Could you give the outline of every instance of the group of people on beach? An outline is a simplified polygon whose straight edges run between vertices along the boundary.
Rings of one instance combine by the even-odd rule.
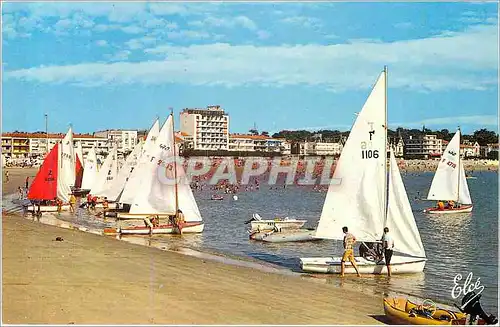
[[[383,237],[377,242],[362,242],[359,248],[360,255],[364,258],[379,262],[383,259],[385,260],[385,264],[387,268],[387,273],[390,278],[391,274],[391,267],[390,265],[394,247],[394,241],[389,234],[389,228],[385,227],[383,231]],[[348,231],[348,227],[344,226],[342,230],[344,234],[343,243],[344,250],[341,262],[341,277],[344,277],[345,267],[345,262],[348,261],[353,265],[358,277],[361,277],[354,256],[354,245],[356,242],[356,237]]]

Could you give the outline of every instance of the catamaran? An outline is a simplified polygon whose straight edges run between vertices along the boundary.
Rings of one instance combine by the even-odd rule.
[[[430,214],[461,213],[468,213],[472,211],[473,207],[469,191],[465,172],[460,155],[460,128],[451,140],[442,155],[442,158],[438,166],[431,185],[427,199],[439,201],[437,207],[427,209],[423,211]],[[445,206],[443,201],[456,201],[456,204],[452,206]]]
[[[56,212],[59,208],[55,202],[56,198],[64,203],[60,208],[62,210],[69,210],[69,195],[71,194],[71,190],[69,186],[66,182],[64,170],[70,168],[61,164],[62,158],[61,144],[57,143],[45,158],[28,192],[28,198],[34,204],[27,206],[26,209],[30,211],[51,212]]]
[[[347,226],[350,232],[361,242],[376,242],[382,238],[383,227],[389,227],[394,243],[394,254],[391,261],[391,273],[415,273],[422,272],[427,260],[422,242],[408,198],[392,149],[390,150],[389,175],[387,171],[387,71],[386,67],[379,77],[355,122],[341,154],[328,190],[316,233],[315,238],[343,240],[342,227]],[[301,266],[304,271],[337,274],[341,272],[341,256],[335,257],[300,258]],[[384,260],[373,260],[363,257],[355,257],[359,271],[363,274],[382,274],[387,272]],[[345,274],[355,273],[355,269],[349,262],[345,262]]]
[[[171,114],[162,128],[154,145],[147,149],[150,153],[149,159],[144,155],[134,172],[138,174],[140,183],[137,187],[139,191],[135,194],[129,213],[119,215],[123,218],[134,219],[144,219],[146,226],[137,226],[113,229],[105,229],[105,234],[157,234],[180,233],[199,233],[203,231],[204,224],[196,202],[182,166],[176,164],[176,154],[178,150],[175,143],[173,124],[173,114]],[[180,209],[184,217],[184,222],[177,222],[173,217],[178,217]],[[164,218],[168,219],[166,224],[159,224],[159,220]],[[151,224],[151,219],[157,218],[158,224]]]

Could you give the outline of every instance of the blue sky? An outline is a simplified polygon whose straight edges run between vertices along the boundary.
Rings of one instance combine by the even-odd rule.
[[[349,129],[383,66],[389,66],[389,124],[392,129],[399,126],[455,129],[459,124],[466,134],[480,128],[498,129],[498,5],[494,3],[189,3],[158,2],[40,3],[3,3],[2,14],[2,131],[23,130],[27,131],[44,130],[44,112],[49,114],[50,132],[64,132],[71,122],[75,132],[81,133],[110,128],[148,128],[158,114],[164,120],[172,106],[177,114],[183,108],[220,104],[230,115],[230,132],[247,132],[255,123],[259,129],[273,132],[285,129]]]

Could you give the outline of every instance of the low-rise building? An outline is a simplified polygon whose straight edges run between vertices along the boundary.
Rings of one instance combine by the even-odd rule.
[[[120,154],[126,154],[132,151],[138,141],[138,130],[105,130],[103,131],[98,131],[93,133],[94,136],[107,139],[110,144],[117,143],[117,152]]]
[[[290,154],[290,145],[285,139],[281,138],[274,138],[264,135],[231,134],[229,137],[229,151],[250,152],[256,151],[261,152],[269,152],[285,154]]]

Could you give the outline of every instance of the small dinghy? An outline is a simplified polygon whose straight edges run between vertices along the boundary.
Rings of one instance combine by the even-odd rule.
[[[449,310],[445,308],[439,307],[432,300],[426,299],[419,305],[410,301],[406,298],[400,297],[392,297],[384,298],[384,310],[387,317],[392,323],[404,325],[472,325],[476,324],[479,325],[496,324],[498,320],[495,316],[486,314],[481,307],[479,300],[481,295],[474,292],[469,292],[462,300],[462,306],[458,307],[459,311]]]
[[[222,195],[214,194],[211,196],[211,200],[216,200],[221,201],[219,200],[224,200],[224,197]]]
[[[273,220],[264,220],[259,214],[255,213],[250,220],[246,221],[245,224],[251,223],[251,230],[260,232],[261,231],[271,231],[275,229],[298,229],[302,227],[308,221],[306,220],[291,219],[287,217],[283,218],[276,218]]]
[[[460,157],[460,142],[461,132],[459,128],[456,133],[449,143],[445,150],[439,163],[428,194],[427,200],[432,200],[439,201],[436,207],[428,208],[423,212],[430,214],[445,214],[468,213],[472,211],[473,207],[466,176],[462,161]],[[447,206],[443,206],[443,201],[454,201],[457,205]]]
[[[252,240],[268,242],[272,243],[295,242],[317,241],[322,240],[314,237],[315,233],[315,229],[295,229],[275,230],[268,232],[249,231],[249,238]]]

